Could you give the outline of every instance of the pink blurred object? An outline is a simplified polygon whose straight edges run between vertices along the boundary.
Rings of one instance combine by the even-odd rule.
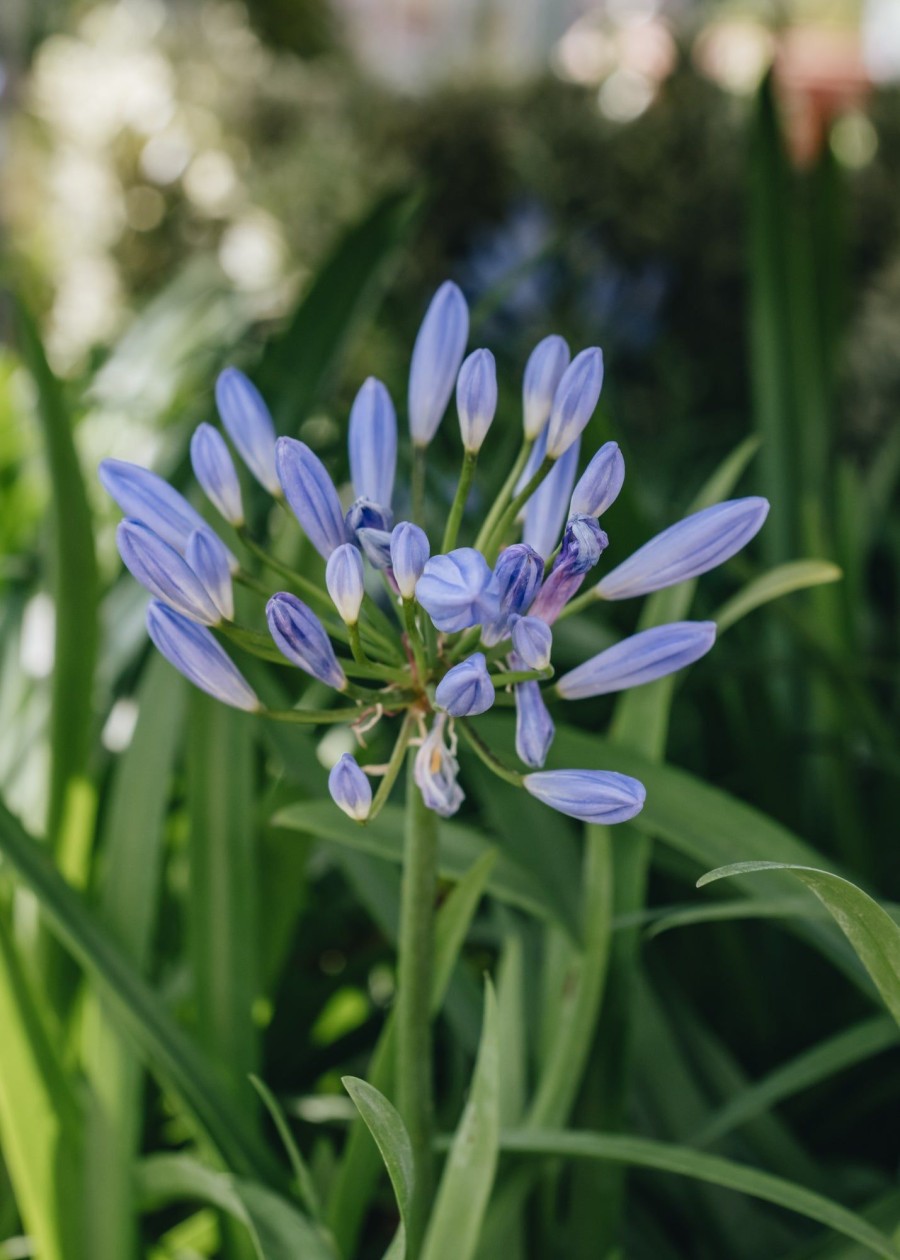
[[[835,119],[864,105],[872,89],[871,75],[864,60],[861,37],[857,30],[808,26],[797,26],[787,30],[779,38],[773,67],[776,91],[783,110],[790,155],[797,166],[804,168],[813,164],[827,143],[829,130]]]

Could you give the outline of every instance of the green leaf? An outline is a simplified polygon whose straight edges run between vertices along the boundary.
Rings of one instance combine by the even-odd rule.
[[[723,878],[766,871],[786,871],[809,887],[830,913],[855,950],[895,1020],[900,1024],[900,928],[880,905],[850,881],[826,871],[799,865],[776,862],[742,862],[714,870],[704,875],[698,882],[699,887]]]
[[[321,1220],[321,1211],[318,1194],[311,1174],[296,1143],[283,1110],[276,1097],[265,1083],[257,1076],[251,1075],[250,1080],[267,1110],[275,1126],[289,1159],[299,1194],[307,1211],[314,1220]]]
[[[258,993],[256,951],[257,931],[255,825],[252,806],[253,784],[253,721],[192,689],[188,733],[188,799],[190,815],[189,853],[191,886],[189,934],[199,1039],[210,1058],[218,1061],[236,1102],[252,1113],[254,1100],[245,1082],[258,1066],[257,1032],[252,1019],[253,1002]]]
[[[52,587],[56,618],[51,727],[51,766],[46,830],[69,878],[81,886],[86,880],[93,820],[79,809],[78,796],[86,776],[91,753],[93,683],[98,641],[98,580],[92,520],[73,436],[73,426],[61,385],[50,368],[35,323],[23,304],[17,303],[16,314],[23,359],[34,381],[50,476],[54,546]]]
[[[247,1229],[258,1260],[333,1260],[338,1258],[330,1239],[285,1199],[257,1182],[210,1169],[189,1156],[179,1155],[158,1155],[146,1159],[139,1167],[139,1190],[146,1207],[155,1208],[181,1200],[205,1202],[234,1218]]]
[[[894,1022],[885,1016],[875,1016],[824,1040],[773,1071],[729,1100],[702,1128],[693,1139],[696,1145],[709,1145],[794,1095],[897,1044],[898,1032]]]
[[[630,917],[630,921],[623,923],[623,928],[648,923],[645,939],[649,941],[672,929],[714,922],[787,917],[825,917],[825,912],[801,894],[795,897],[786,895],[749,902],[738,898],[699,905],[687,905],[678,908],[668,907],[655,908]]]
[[[341,844],[395,863],[402,862],[403,810],[401,806],[386,806],[374,821],[360,826],[338,811],[330,801],[303,802],[285,807],[272,820],[273,825],[309,833],[322,840]],[[547,891],[530,874],[501,854],[497,859],[488,884],[488,891],[497,898],[544,918],[559,918],[562,911],[549,899]],[[441,820],[439,828],[439,872],[442,879],[459,880],[486,851],[490,851],[490,841],[474,828]]]
[[[170,793],[172,769],[178,751],[186,683],[156,652],[149,659],[137,696],[138,717],[132,740],[115,769],[105,811],[102,841],[103,866],[98,905],[99,917],[140,972],[145,970],[157,924],[165,834],[165,815]],[[133,1162],[138,1152],[143,1115],[142,1068],[130,1043],[123,1038],[114,1014],[106,1011],[99,994],[91,989],[86,995],[82,1023],[82,1060],[93,1090],[94,1103],[88,1118],[87,1183],[85,1202],[88,1249],[93,1260],[124,1260],[137,1254],[137,1233],[133,1199]]]
[[[514,1131],[500,1134],[500,1148],[505,1152],[541,1156],[608,1161],[686,1176],[760,1199],[797,1213],[851,1238],[887,1260],[900,1260],[900,1251],[889,1238],[857,1214],[806,1188],[754,1168],[685,1147],[642,1138],[568,1131]]]
[[[84,1254],[81,1170],[83,1158],[83,1120],[73,1088],[59,1055],[59,1041],[53,1042],[43,1024],[4,918],[0,915],[0,1134],[4,1156],[23,1221],[43,1260],[79,1260]]]
[[[777,566],[748,583],[744,588],[722,606],[714,616],[719,635],[746,615],[763,605],[800,590],[840,580],[843,575],[840,567],[828,561],[811,559],[790,562]]]
[[[422,1248],[422,1260],[471,1260],[476,1250],[496,1171],[500,1125],[500,1079],[499,1026],[496,1001],[490,980],[486,978],[483,1030],[470,1095],[451,1146]]]
[[[99,926],[80,895],[67,884],[50,860],[46,849],[29,837],[4,805],[0,802],[0,851],[37,897],[52,932],[98,985],[111,1003],[122,1028],[165,1081],[177,1090],[233,1170],[278,1184],[283,1177],[269,1152],[220,1088],[214,1067],[180,1028],[110,935]]]
[[[360,321],[370,312],[389,265],[413,226],[420,199],[405,192],[389,192],[358,225],[351,228],[338,244],[330,259],[324,264],[282,336],[270,343],[260,365],[259,378],[264,392],[270,388],[275,416],[281,431],[294,433],[317,398],[343,347]]]
[[[378,1153],[365,1125],[360,1119],[352,1124],[328,1204],[327,1219],[343,1255],[353,1254],[360,1225],[373,1190],[379,1167]],[[442,1007],[448,985],[474,913],[484,893],[497,853],[489,850],[471,868],[450,892],[437,911],[435,927],[435,947],[431,1009],[436,1015]],[[394,1017],[391,1013],[380,1036],[369,1065],[369,1083],[384,1094],[391,1090],[394,1059]]]
[[[379,1150],[393,1188],[401,1219],[404,1236],[408,1226],[414,1191],[414,1160],[410,1139],[402,1119],[396,1109],[379,1090],[359,1078],[344,1076],[342,1080]],[[404,1246],[400,1255],[406,1255]]]

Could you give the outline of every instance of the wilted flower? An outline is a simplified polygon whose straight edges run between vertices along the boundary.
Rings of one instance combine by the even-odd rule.
[[[497,774],[563,814],[592,823],[616,823],[633,817],[644,804],[644,787],[629,776],[592,769],[542,770],[554,738],[554,723],[546,702],[583,699],[650,682],[691,664],[711,649],[716,633],[712,622],[680,622],[641,631],[606,649],[551,683],[555,621],[584,602],[622,599],[691,579],[728,559],[757,533],[769,509],[765,499],[745,498],[707,508],[662,532],[571,602],[608,547],[600,521],[623,487],[624,465],[617,443],[608,442],[592,457],[576,485],[582,434],[599,400],[604,364],[598,348],[584,350],[571,362],[563,338],[549,336],[533,351],[524,374],[522,448],[472,545],[456,546],[476,457],[489,432],[498,394],[492,353],[479,349],[464,360],[469,316],[461,291],[448,282],[433,298],[415,343],[409,385],[409,419],[418,489],[423,489],[426,453],[455,387],[465,456],[458,494],[444,516],[443,547],[436,555],[420,522],[392,519],[398,424],[386,387],[372,377],[363,384],[351,409],[348,446],[354,501],[345,515],[335,485],[321,460],[304,442],[276,435],[266,404],[245,376],[229,368],[219,379],[215,393],[230,440],[259,482],[286,503],[325,564],[325,587],[268,553],[246,527],[240,485],[227,445],[214,428],[201,424],[191,443],[197,479],[250,556],[279,573],[287,589],[273,594],[264,608],[268,632],[235,623],[233,581],[259,592],[259,576],[242,565],[184,496],[149,471],[114,460],[101,465],[101,480],[129,518],[119,525],[118,542],[125,565],[153,595],[147,623],[155,645],[192,683],[231,705],[293,722],[349,721],[359,734],[396,714],[405,714],[391,762],[366,771],[347,753],[329,773],[330,794],[347,816],[364,823],[382,806],[408,746],[414,747],[413,779],[428,809],[448,818],[465,800],[458,780],[457,739],[464,738]],[[343,707],[269,712],[221,646],[220,637],[270,661],[277,655],[342,696]],[[516,712],[515,748],[527,774],[503,765],[477,733],[473,719],[507,700],[512,690]],[[381,600],[366,590],[365,561],[381,575]],[[386,774],[384,790],[373,796],[369,774]]]

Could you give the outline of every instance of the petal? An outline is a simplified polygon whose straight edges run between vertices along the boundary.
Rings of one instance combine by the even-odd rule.
[[[648,629],[625,639],[588,660],[559,679],[555,689],[565,699],[581,699],[620,691],[656,680],[683,668],[699,659],[712,648],[716,635],[715,622],[679,622]]]
[[[436,292],[425,315],[414,345],[409,377],[408,408],[410,431],[414,445],[427,445],[433,437],[446,410],[462,360],[468,335],[469,317],[467,305],[459,288],[448,280]]]
[[[151,640],[163,656],[194,685],[224,703],[246,711],[259,711],[262,707],[254,692],[209,630],[186,618],[166,605],[154,600],[147,609],[147,626]]]
[[[523,777],[523,785],[530,794],[557,811],[582,821],[607,825],[629,820],[643,808],[646,793],[642,784],[629,776],[613,772],[590,770],[539,771]]]
[[[370,376],[357,393],[350,414],[348,445],[351,476],[356,496],[389,508],[392,500],[397,458],[397,424],[395,410],[388,391],[382,382]]]
[[[280,499],[282,491],[276,468],[275,457],[276,431],[271,415],[260,393],[243,373],[234,368],[227,368],[219,375],[216,385],[216,403],[223,425],[246,466],[260,484],[272,494]]]
[[[190,619],[208,625],[217,625],[222,619],[222,615],[200,578],[179,554],[147,526],[136,520],[124,520],[117,528],[116,541],[122,560],[135,578],[152,594]]]

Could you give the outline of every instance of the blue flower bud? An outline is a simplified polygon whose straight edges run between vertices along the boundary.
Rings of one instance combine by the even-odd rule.
[[[428,537],[421,528],[410,522],[401,522],[394,529],[391,535],[391,565],[396,583],[401,595],[405,599],[412,599],[415,593],[416,584],[421,576],[430,553],[430,547]]]
[[[523,428],[526,439],[533,440],[543,431],[549,417],[557,389],[571,358],[569,346],[561,336],[552,335],[543,339],[533,350],[526,365],[523,382]]]
[[[390,509],[368,499],[359,498],[351,506],[344,518],[347,531],[350,535],[355,535],[360,529],[375,529],[389,532],[393,526],[393,514]]]
[[[463,363],[459,373],[456,389],[457,407],[464,450],[475,454],[480,450],[495,415],[498,395],[495,360],[493,355],[488,349],[480,349],[473,352]]]
[[[232,579],[228,564],[227,551],[221,541],[210,528],[194,531],[189,538],[185,556],[187,563],[201,581],[224,619],[230,622],[234,617],[234,601]]]
[[[446,410],[462,360],[468,335],[469,317],[467,305],[459,288],[447,280],[436,292],[425,315],[414,345],[410,370],[408,394],[408,408],[410,431],[414,446],[425,446],[431,441]]]
[[[101,483],[126,516],[144,524],[178,552],[183,553],[190,535],[194,530],[209,527],[204,519],[179,492],[157,475],[147,469],[124,461],[108,459],[101,463],[98,473]],[[228,555],[230,568],[233,574],[239,566],[236,558],[229,550]]]
[[[379,571],[389,569],[391,562],[391,550],[390,545],[391,535],[387,530],[374,528],[362,528],[357,531],[356,537],[359,545],[372,566]]]
[[[158,601],[152,600],[147,609],[147,627],[151,640],[163,656],[194,685],[221,702],[246,711],[255,712],[263,708],[254,692],[210,631]]]
[[[508,635],[510,618],[529,609],[540,587],[543,577],[544,563],[541,556],[531,547],[523,543],[510,545],[501,554],[495,567],[494,573],[497,589],[499,613],[497,619],[484,627],[482,637],[485,646],[493,646]]]
[[[414,779],[422,795],[426,807],[446,818],[457,812],[464,798],[464,794],[457,781],[459,768],[454,749],[445,744],[445,730],[448,718],[443,712],[435,715],[431,730],[421,744],[414,761]]]
[[[209,424],[203,423],[194,432],[190,445],[191,461],[196,478],[210,501],[227,521],[237,528],[245,522],[240,485],[235,467],[226,443],[218,431]]]
[[[624,460],[617,443],[608,441],[594,455],[575,487],[569,507],[569,514],[599,517],[609,508],[618,496],[623,484],[625,473]]]
[[[594,518],[585,516],[572,517],[567,524],[560,553],[554,562],[551,572],[534,602],[531,609],[531,614],[542,619],[549,625],[553,624],[566,604],[580,588],[589,569],[595,566],[608,544],[607,536]]]
[[[525,509],[523,533],[523,541],[532,546],[546,561],[553,552],[558,542],[566,516],[566,509],[571,493],[576,474],[580,450],[580,439],[576,439],[557,462],[549,474],[532,496]]]
[[[330,771],[328,781],[329,791],[333,800],[343,812],[356,822],[365,822],[369,815],[372,803],[372,790],[370,781],[353,756],[345,752]]]
[[[494,620],[498,612],[496,589],[492,573],[482,554],[472,548],[459,548],[445,555],[433,556],[426,562],[423,573],[416,586],[416,599],[429,615],[437,629],[444,632],[454,632]]]
[[[758,497],[749,497],[713,505],[696,513],[660,533],[603,578],[595,589],[601,598],[615,600],[644,595],[695,577],[725,562],[754,537],[765,521],[769,508],[768,500]]]
[[[123,562],[138,582],[158,598],[191,619],[206,625],[217,625],[222,619],[222,615],[202,581],[180,555],[147,526],[135,520],[124,520],[117,528],[116,541]]]
[[[524,669],[545,670],[549,666],[552,647],[552,631],[544,621],[535,616],[514,616],[510,621],[512,642],[516,654],[522,660]]]
[[[271,597],[265,610],[271,635],[278,648],[289,661],[319,680],[340,691],[346,689],[347,681],[322,624],[308,606],[292,594],[281,592]]]
[[[341,618],[346,624],[351,626],[357,623],[364,594],[364,573],[362,557],[357,547],[346,542],[334,550],[327,561],[325,579],[329,594]]]
[[[276,468],[275,455],[276,432],[271,415],[260,393],[245,375],[234,368],[227,368],[219,375],[216,385],[216,403],[223,425],[246,466],[261,485],[277,498],[282,498],[282,489]]]
[[[589,770],[536,771],[523,777],[523,786],[532,796],[559,812],[585,822],[609,825],[630,820],[642,809],[646,794],[643,784],[629,776],[613,772]]]
[[[621,691],[659,679],[691,664],[707,653],[713,645],[716,635],[715,622],[680,622],[655,627],[632,635],[586,661],[563,676],[556,685],[559,695],[569,700],[586,698]]]
[[[397,424],[395,410],[387,390],[381,381],[369,376],[358,392],[350,412],[348,447],[352,483],[357,497],[390,507],[396,470],[397,442]]]
[[[516,710],[516,738],[515,743],[517,756],[527,765],[535,769],[543,767],[555,733],[554,724],[542,696],[538,682],[531,681],[519,684],[514,687]]]
[[[479,651],[451,668],[438,684],[435,693],[435,704],[453,717],[475,716],[485,712],[494,704],[495,690],[487,669],[485,655]]]
[[[287,502],[316,550],[326,560],[333,550],[347,540],[343,515],[336,490],[322,462],[304,442],[282,436],[276,441],[275,455],[277,471]]]
[[[603,357],[599,348],[593,347],[580,352],[565,371],[555,395],[549,421],[546,454],[557,460],[582,433],[597,406],[603,382]]]

